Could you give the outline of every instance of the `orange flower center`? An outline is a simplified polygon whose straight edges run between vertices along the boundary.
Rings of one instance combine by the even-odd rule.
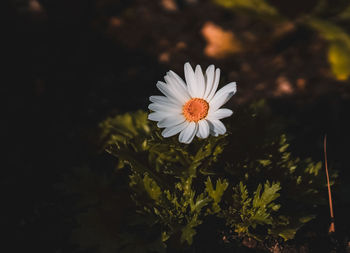
[[[183,113],[187,121],[193,122],[191,121],[197,122],[202,119],[206,117],[208,113],[209,105],[204,99],[198,98],[193,98],[188,101],[188,103],[187,101],[183,107]]]

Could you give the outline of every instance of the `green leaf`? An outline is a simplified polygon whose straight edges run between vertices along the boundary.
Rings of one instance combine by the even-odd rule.
[[[265,206],[269,204],[280,196],[279,192],[278,194],[277,192],[281,189],[280,184],[281,183],[274,183],[270,184],[267,180],[264,186],[264,190],[262,194],[260,196],[261,187],[260,183],[257,190],[254,195],[253,203],[253,207]]]
[[[348,20],[350,19],[350,5],[347,6],[347,7],[343,9],[343,10],[337,17],[341,19]]]
[[[219,179],[217,180],[215,190],[213,187],[210,177],[208,177],[206,182],[205,183],[206,189],[205,189],[208,194],[214,201],[214,203],[219,203],[221,200],[222,196],[227,188],[228,187],[228,183],[226,179],[225,178],[222,182],[221,179]]]
[[[265,167],[271,164],[273,162],[271,160],[265,159],[261,159],[263,160],[258,160],[259,163]]]
[[[127,140],[135,138],[139,136],[145,136],[150,134],[151,129],[149,125],[149,121],[147,118],[147,113],[143,111],[139,111],[132,113],[127,113],[113,117],[109,118],[102,122],[99,126],[101,130],[101,141],[105,147],[112,144],[115,144],[116,142],[125,143]],[[140,150],[144,149],[146,144],[144,142],[140,142],[138,147]]]
[[[196,234],[196,230],[195,230],[190,226],[189,225],[185,226],[182,230],[181,237],[181,243],[184,243],[186,241],[188,245],[192,245],[193,240],[193,236]]]
[[[278,11],[272,6],[265,1],[263,0],[214,0],[214,2],[224,7],[232,9],[242,9],[248,11],[253,12],[260,15],[267,16],[279,16]]]
[[[280,204],[275,204],[273,201],[279,197],[279,193],[277,193],[281,188],[279,183],[274,183],[270,184],[268,181],[264,184],[264,188],[260,183],[254,193],[252,198],[249,197],[249,193],[246,186],[241,182],[234,188],[233,203],[229,208],[230,209],[224,211],[224,216],[227,220],[228,224],[239,234],[245,234],[251,236],[257,239],[260,237],[250,233],[250,228],[256,228],[257,225],[273,225],[274,221],[272,214],[280,209]]]
[[[280,216],[276,219],[275,223],[271,229],[269,229],[269,234],[282,237],[285,241],[288,240],[293,239],[296,233],[303,225],[304,224],[315,218],[315,216],[313,215],[309,215],[307,216],[303,216],[299,218],[293,217],[288,218],[284,216]]]
[[[208,177],[206,182],[205,183],[205,190],[213,201],[211,209],[207,211],[211,213],[216,213],[220,212],[221,209],[219,205],[220,202],[222,197],[228,186],[229,185],[226,179],[223,180],[223,181],[220,179],[217,180],[215,190],[213,187],[210,177]]]
[[[340,80],[346,80],[349,78],[350,74],[350,46],[347,44],[341,41],[334,41],[334,42],[330,44],[328,52],[328,60],[331,65],[331,68],[333,73],[339,81]]]
[[[337,25],[327,21],[322,20],[315,18],[311,18],[307,20],[307,24],[318,31],[321,35],[325,39],[329,42],[328,57],[329,62],[333,73],[338,80],[347,80],[350,76],[350,38],[349,34]]]
[[[143,181],[145,189],[152,200],[159,201],[159,199],[161,195],[161,190],[160,188],[155,181],[148,176],[148,174],[145,174]]]

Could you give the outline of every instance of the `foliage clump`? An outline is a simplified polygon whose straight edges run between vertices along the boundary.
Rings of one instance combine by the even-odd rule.
[[[292,239],[299,228],[314,217],[316,206],[325,203],[319,192],[324,188],[323,178],[320,176],[321,162],[313,162],[310,158],[304,159],[293,156],[289,149],[289,145],[281,123],[272,120],[268,106],[262,100],[239,112],[228,125],[229,133],[219,137],[210,137],[204,140],[196,139],[189,145],[178,143],[177,137],[163,138],[155,124],[147,120],[147,113],[141,111],[116,116],[101,123],[102,139],[107,151],[118,159],[118,170],[128,171],[130,195],[137,207],[139,214],[152,220],[158,225],[162,240],[166,244],[174,240],[185,247],[192,244],[199,226],[207,216],[213,216],[224,220],[227,228],[239,237],[249,236],[259,240],[281,237],[286,240]]]
[[[118,168],[128,167],[130,171],[130,188],[133,192],[132,197],[142,212],[157,219],[162,228],[162,237],[165,242],[173,235],[180,235],[180,242],[191,245],[196,232],[195,228],[202,223],[204,216],[217,214],[221,210],[219,204],[224,193],[228,186],[228,181],[217,178],[215,185],[206,170],[217,160],[225,144],[225,137],[211,137],[206,140],[196,140],[193,145],[180,144],[175,137],[166,139],[161,136],[158,128],[150,122],[145,121],[147,114],[139,111],[134,114],[126,114],[109,119],[100,125],[104,128],[103,139],[106,139],[107,151],[119,159]],[[106,136],[112,136],[109,140]],[[144,121],[145,125],[139,123]]]
[[[278,211],[280,207],[280,205],[273,202],[275,200],[281,195],[278,192],[281,188],[279,183],[274,183],[270,184],[267,180],[262,191],[262,186],[260,183],[255,191],[251,197],[246,187],[241,180],[241,182],[238,185],[234,187],[234,191],[232,205],[228,209],[224,211],[224,217],[226,217],[228,224],[235,229],[235,232],[239,234],[247,234],[251,236],[256,237],[248,231],[250,228],[255,229],[259,225],[273,225],[274,219],[271,213]]]
[[[106,119],[101,125],[101,142],[107,152],[116,158],[115,163],[116,170],[106,176],[100,167],[98,172],[77,170],[77,175],[67,178],[66,186],[70,186],[70,190],[83,195],[79,208],[86,211],[82,212],[78,220],[80,227],[74,231],[74,238],[83,246],[100,245],[101,252],[166,252],[168,248],[180,252],[193,246],[197,236],[203,233],[208,219],[215,218],[221,225],[215,230],[217,234],[228,234],[233,238],[253,238],[259,241],[282,238],[286,240],[292,239],[301,226],[314,218],[320,205],[327,204],[324,198],[325,188],[324,176],[320,172],[322,164],[309,158],[300,158],[293,155],[284,130],[284,122],[271,116],[270,108],[262,100],[238,112],[231,119],[226,121],[228,132],[224,136],[196,139],[189,145],[179,143],[176,136],[169,138],[163,138],[155,124],[147,119],[147,113],[142,111],[120,115]],[[101,240],[92,234],[102,234]],[[74,183],[79,176],[79,183]]]

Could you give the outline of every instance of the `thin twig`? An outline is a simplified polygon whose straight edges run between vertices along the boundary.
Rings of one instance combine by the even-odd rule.
[[[330,210],[331,222],[328,233],[334,233],[335,231],[334,215],[333,210],[332,198],[330,186],[329,173],[328,174],[327,156],[326,148],[327,144],[327,135],[325,135],[324,140],[324,148],[325,162],[325,166],[327,181],[328,190],[329,204]]]

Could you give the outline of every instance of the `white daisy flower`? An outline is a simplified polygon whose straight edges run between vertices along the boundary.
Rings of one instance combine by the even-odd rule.
[[[148,119],[154,121],[158,121],[157,126],[160,128],[166,128],[162,132],[162,137],[169,137],[179,133],[179,141],[186,144],[191,143],[195,135],[202,139],[206,138],[211,134],[215,136],[225,134],[226,128],[220,119],[231,116],[233,112],[227,108],[219,108],[228,101],[236,92],[236,83],[232,82],[217,91],[220,75],[220,68],[215,69],[214,65],[210,65],[206,70],[204,75],[201,68],[198,64],[194,72],[189,63],[185,63],[184,68],[186,83],[173,71],[169,71],[164,78],[166,83],[158,81],[157,88],[166,96],[150,96],[151,104],[147,107],[153,112],[149,114]]]

